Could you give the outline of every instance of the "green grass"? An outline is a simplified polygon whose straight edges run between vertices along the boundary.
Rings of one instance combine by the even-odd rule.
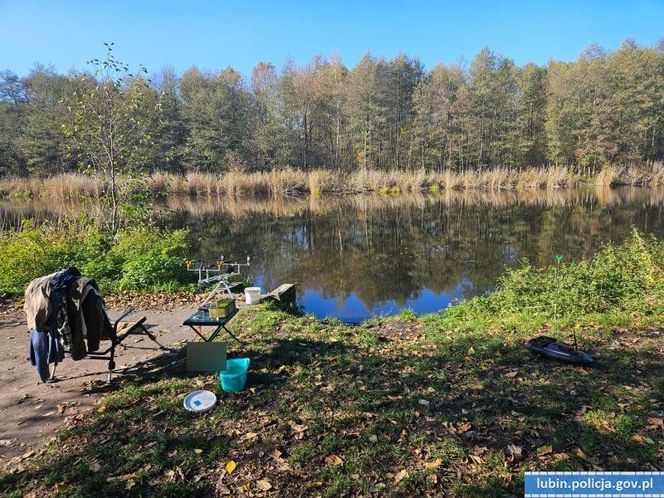
[[[30,491],[67,496],[160,495],[209,496],[220,482],[235,494],[247,489],[259,492],[257,480],[268,480],[275,495],[320,493],[323,497],[365,492],[403,496],[448,493],[458,496],[509,496],[520,493],[524,468],[635,470],[658,464],[663,445],[662,432],[647,421],[663,408],[658,396],[663,370],[661,341],[649,332],[660,326],[661,316],[629,314],[630,329],[614,314],[603,320],[580,320],[579,338],[583,347],[601,353],[598,367],[581,369],[536,358],[523,347],[525,339],[546,329],[567,337],[564,319],[543,323],[539,317],[522,318],[517,329],[500,317],[478,323],[441,315],[396,317],[356,327],[320,322],[267,307],[241,313],[233,325],[250,343],[249,350],[237,352],[253,357],[248,389],[238,394],[221,393],[215,376],[193,377],[178,371],[164,371],[162,380],[130,381],[102,401],[104,408],[60,434],[44,453],[23,470],[0,479],[0,491],[18,496]],[[195,417],[180,408],[183,394],[199,386],[214,390],[221,398],[221,404],[207,416]],[[522,453],[518,459],[509,458],[508,445],[518,445]],[[223,468],[230,459],[237,463],[237,469],[228,476]],[[332,454],[343,460],[339,466],[325,461]],[[401,333],[397,338],[388,332],[396,326]],[[613,349],[616,341],[630,345]],[[403,470],[407,477],[395,478]]]

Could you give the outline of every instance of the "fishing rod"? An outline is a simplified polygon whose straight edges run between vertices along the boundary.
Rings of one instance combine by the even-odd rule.
[[[231,289],[230,278],[241,275],[242,268],[250,266],[251,257],[247,256],[246,263],[225,261],[223,254],[214,263],[208,264],[203,260],[199,260],[194,268],[192,259],[186,261],[187,271],[198,274],[198,284],[205,284],[217,282],[217,284],[208,295],[201,305],[201,307],[208,303],[217,292],[223,287],[231,298],[233,298],[233,294]]]

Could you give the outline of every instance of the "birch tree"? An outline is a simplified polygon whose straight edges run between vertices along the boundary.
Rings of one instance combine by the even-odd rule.
[[[151,106],[146,105],[150,91],[148,80],[131,73],[127,64],[120,61],[113,55],[113,43],[105,43],[107,51],[105,60],[94,59],[88,62],[94,67],[94,78],[87,74],[82,75],[75,90],[70,122],[62,127],[72,149],[79,155],[82,168],[108,181],[111,204],[111,225],[113,230],[117,230],[119,198],[118,180],[121,175],[130,173],[132,167],[145,161],[152,138],[152,132],[158,124],[159,114],[159,103],[153,101]],[[141,66],[141,72],[147,75],[147,70]]]

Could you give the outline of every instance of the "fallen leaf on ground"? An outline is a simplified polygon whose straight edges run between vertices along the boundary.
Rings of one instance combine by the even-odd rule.
[[[303,439],[307,426],[302,424],[298,424],[293,421],[289,421],[289,425],[294,434],[295,439],[299,439],[297,440]]]
[[[586,461],[590,461],[590,460],[589,456],[582,450],[583,449],[577,448],[575,454],[577,457]]]
[[[31,450],[22,454],[19,458],[20,460],[24,460],[29,458],[33,456],[35,453],[35,452]]]
[[[71,489],[72,485],[68,483],[57,483],[55,486],[55,491],[57,494],[64,493],[68,490]],[[134,481],[129,481],[132,482]]]
[[[632,440],[633,440],[640,443],[655,444],[655,442],[650,438],[640,434],[635,434],[637,435],[632,436]]]
[[[216,483],[216,492],[217,496],[227,496],[232,494],[231,490],[225,485],[220,481]]]
[[[277,460],[281,460],[282,453],[280,450],[275,448],[270,452],[270,456],[274,459]]]
[[[306,425],[298,424],[290,420],[289,425],[293,431],[294,432],[302,432],[306,430],[307,428],[307,426]]]
[[[546,445],[540,447],[536,449],[538,456],[544,456],[553,453],[553,449],[551,445]]]
[[[235,461],[232,460],[228,462],[225,467],[227,473],[230,474],[234,471],[237,465]]]
[[[331,454],[325,457],[325,462],[330,465],[342,465],[343,463],[343,459],[337,455],[335,454]]]
[[[398,483],[409,475],[407,471],[405,470],[401,470],[401,471],[397,473],[394,477],[394,482],[397,483]]]
[[[458,426],[458,432],[463,433],[464,433],[468,431],[472,428],[472,424],[468,423],[469,422],[464,422]]]
[[[272,486],[269,482],[269,481],[261,479],[261,480],[256,481],[256,484],[258,488],[264,491],[269,491],[272,487]]]
[[[655,427],[660,427],[664,428],[664,419],[659,417],[652,417],[648,418],[648,424]]]
[[[107,478],[106,479],[107,482],[122,481],[127,481],[131,480],[135,477],[135,473],[129,473],[131,474],[127,474],[119,476],[111,476]],[[174,475],[174,473],[172,470],[171,473],[172,471]]]

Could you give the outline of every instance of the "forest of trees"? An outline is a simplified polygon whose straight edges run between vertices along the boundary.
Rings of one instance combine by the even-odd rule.
[[[417,170],[516,168],[554,164],[568,165],[590,174],[605,165],[645,167],[664,160],[664,40],[655,47],[641,46],[629,39],[614,53],[590,46],[575,62],[551,62],[545,66],[530,64],[520,67],[511,60],[484,48],[469,64],[438,65],[427,72],[418,59],[402,55],[389,60],[367,54],[351,69],[338,60],[315,57],[303,68],[288,62],[280,69],[264,61],[254,67],[248,82],[232,67],[213,74],[193,67],[181,74],[167,68],[149,78],[133,75],[119,97],[132,100],[120,110],[133,123],[149,124],[148,139],[135,144],[141,151],[126,156],[124,166],[141,171],[159,170],[180,173],[191,171],[261,170],[288,167],[302,169],[325,168],[348,171],[358,168]],[[48,175],[77,170],[91,160],[73,137],[79,126],[81,95],[98,83],[90,73],[60,74],[39,64],[24,78],[8,70],[0,72],[0,175]]]

